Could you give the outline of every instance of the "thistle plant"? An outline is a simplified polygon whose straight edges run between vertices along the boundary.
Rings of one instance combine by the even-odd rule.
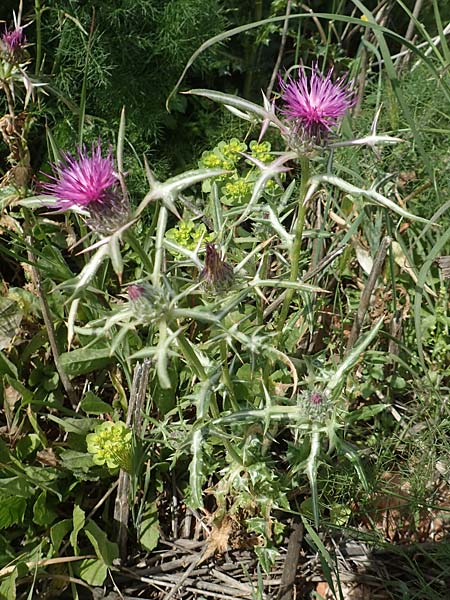
[[[319,186],[328,184],[354,195],[363,195],[371,204],[381,206],[400,216],[413,220],[421,220],[378,192],[361,189],[331,174],[323,175],[310,172],[325,166],[330,145],[339,147],[340,139],[336,144],[336,130],[354,102],[354,94],[346,76],[333,80],[333,68],[323,76],[315,63],[309,76],[305,67],[300,67],[297,79],[290,77],[285,82],[280,79],[280,98],[274,101],[263,98],[263,107],[238,97],[211,90],[193,90],[189,92],[224,104],[229,109],[243,119],[261,124],[261,138],[269,127],[278,131],[281,139],[288,147],[286,151],[272,155],[269,148],[266,155],[252,156],[245,151],[239,153],[246,161],[235,160],[235,183],[243,184],[239,164],[251,164],[252,174],[249,188],[236,202],[230,203],[227,195],[228,173],[213,182],[205,181],[202,189],[210,194],[212,207],[209,212],[222,227],[229,222],[236,228],[244,223],[254,232],[260,226],[270,240],[269,230],[278,241],[274,254],[284,250],[285,263],[278,264],[277,284],[285,290],[272,304],[281,307],[277,318],[268,326],[263,318],[271,312],[264,309],[271,280],[259,278],[267,263],[261,258],[254,279],[263,300],[259,325],[246,336],[252,346],[265,356],[265,362],[252,361],[250,369],[252,382],[247,391],[254,406],[266,406],[255,410],[239,408],[237,388],[228,369],[224,369],[223,380],[230,393],[234,409],[229,415],[213,420],[214,433],[226,426],[239,427],[250,421],[260,420],[274,437],[280,421],[288,423],[298,452],[291,471],[308,477],[316,526],[320,521],[319,494],[317,481],[320,464],[338,454],[348,459],[354,467],[364,488],[369,488],[357,451],[345,439],[346,427],[360,417],[351,412],[343,392],[346,377],[382,326],[381,319],[368,335],[361,337],[354,350],[337,365],[329,365],[299,386],[305,391],[298,393],[297,372],[287,351],[289,336],[298,337],[297,326],[301,328],[306,310],[292,312],[292,300],[304,283],[300,278],[301,254],[306,214]],[[270,380],[276,368],[276,361],[283,362],[293,374],[293,394],[290,399],[276,397]],[[201,459],[201,434],[197,430],[193,444],[193,463],[191,467],[191,485],[199,491],[199,466]],[[283,191],[285,177],[290,162],[300,166],[300,183],[292,183]],[[389,137],[374,135],[344,143],[357,145],[385,143]],[[223,165],[227,158],[217,147],[214,151],[203,155],[202,159]],[[269,181],[279,184],[278,202],[273,202],[266,189]],[[271,333],[274,344],[262,343],[262,329]],[[286,231],[287,207],[291,210],[291,229]],[[384,405],[375,405],[370,415],[384,410]],[[296,186],[298,190],[295,204],[290,199]],[[260,379],[259,391],[254,388],[253,378]],[[238,328],[235,339],[244,339],[242,332]],[[303,289],[305,293],[317,294],[318,290]],[[225,340],[232,337],[230,328],[224,335]],[[293,327],[287,327],[287,318],[292,325],[297,318]],[[222,361],[226,360],[226,352],[222,351]],[[251,263],[250,259],[244,259],[241,264]],[[395,143],[399,139],[389,138],[389,142]],[[221,212],[222,220],[215,218]],[[297,399],[293,407],[292,398]]]
[[[301,180],[298,198],[298,206],[291,260],[290,281],[294,282],[298,279],[303,232],[307,207],[305,200],[310,176],[309,156],[317,146],[324,146],[332,128],[336,126],[353,104],[353,95],[347,82],[342,78],[333,83],[331,77],[333,71],[332,67],[325,77],[318,70],[318,66],[315,62],[309,77],[303,66],[299,68],[297,81],[290,77],[285,81],[280,77],[281,98],[283,102],[280,112],[288,120],[288,144],[299,153],[300,170]],[[278,324],[279,332],[283,329],[294,291],[289,289],[286,294],[280,314]]]
[[[380,178],[380,162],[358,173],[357,167],[377,145],[401,140],[376,134],[381,107],[377,106],[370,133],[356,140],[347,140],[338,128],[353,106],[355,94],[348,76],[335,77],[337,66],[320,73],[317,61],[279,77],[278,92],[258,105],[232,94],[199,89],[191,92],[220,102],[250,125],[244,139],[230,136],[191,160],[197,167],[160,180],[135,145],[132,157],[125,149],[132,146],[133,126],[127,130],[123,111],[117,134],[97,135],[101,115],[86,104],[97,38],[79,38],[87,44],[85,87],[79,112],[78,144],[61,144],[61,130],[49,123],[48,140],[53,152],[52,172],[33,197],[15,200],[1,220],[2,236],[10,235],[17,244],[5,250],[8,271],[18,255],[14,278],[28,282],[29,265],[43,273],[21,291],[34,302],[30,327],[16,325],[27,311],[13,312],[12,327],[2,328],[0,387],[5,393],[4,445],[14,440],[5,454],[3,501],[12,475],[23,493],[16,512],[3,511],[0,526],[22,526],[28,513],[36,517],[39,535],[49,525],[40,554],[60,556],[64,535],[79,560],[91,539],[97,556],[74,573],[98,588],[114,563],[105,533],[96,545],[95,512],[102,505],[100,522],[107,519],[109,505],[97,501],[109,496],[85,483],[99,478],[99,465],[114,478],[122,468],[118,499],[131,510],[120,523],[135,526],[136,540],[149,552],[157,545],[157,521],[170,494],[160,493],[169,468],[183,505],[202,509],[205,494],[214,496],[215,515],[250,533],[263,568],[269,570],[283,537],[283,514],[293,511],[321,525],[328,516],[323,503],[334,500],[336,467],[343,464],[354,484],[347,496],[371,492],[362,460],[372,430],[372,419],[383,411],[399,420],[404,448],[406,412],[384,397],[394,371],[385,348],[398,337],[391,327],[389,343],[380,332],[401,302],[393,273],[391,291],[381,267],[376,276],[369,263],[386,224],[402,251],[390,266],[413,270],[414,262],[401,260],[408,250],[406,221],[416,220],[390,193],[392,181]],[[20,16],[0,34],[1,83],[9,109],[0,125],[14,166],[31,166],[28,154],[26,111],[29,51]],[[343,331],[356,314],[359,325],[347,351]],[[6,534],[5,557],[19,550],[21,536]],[[49,340],[39,325],[36,292],[48,303],[42,310]],[[36,566],[36,553],[22,558],[8,593],[28,563]],[[372,291],[375,296],[373,322],[368,328],[363,320]],[[57,516],[60,499],[71,501],[75,504],[73,523],[66,510]],[[422,254],[432,233],[428,230],[410,246]],[[415,297],[424,290],[433,298],[422,271],[416,279]],[[129,164],[143,166],[139,186],[126,185],[136,174]],[[406,369],[400,342],[395,368]],[[162,530],[180,534],[176,518]],[[31,176],[21,190],[20,199],[33,189]],[[40,496],[28,484],[35,469]],[[1,316],[5,323],[12,313],[7,302]],[[379,283],[380,291],[368,285],[359,293],[366,280]],[[84,146],[83,136],[90,134],[98,140]],[[145,374],[133,363],[146,358]],[[431,329],[424,348],[435,347]],[[135,446],[139,442],[144,460],[137,460]],[[226,550],[226,531],[216,549]],[[360,185],[364,178],[373,182],[367,190]],[[101,544],[109,547],[107,556],[98,551]],[[34,464],[46,459],[52,469]],[[325,472],[333,473],[322,489]],[[63,382],[64,368],[72,389]],[[357,303],[367,297],[364,312]],[[84,526],[90,536],[77,536]],[[371,360],[377,367],[369,379]],[[44,567],[39,560],[36,581]],[[358,146],[352,156],[345,147]],[[435,313],[444,325],[445,313]],[[114,149],[106,140],[117,139]]]

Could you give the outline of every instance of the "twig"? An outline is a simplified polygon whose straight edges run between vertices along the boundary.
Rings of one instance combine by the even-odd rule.
[[[136,436],[140,435],[142,424],[142,408],[145,400],[151,361],[146,358],[143,363],[137,363],[134,370],[132,386],[129,400],[126,425],[135,432]],[[127,544],[128,532],[127,527],[130,509],[128,498],[130,485],[130,475],[121,468],[119,475],[117,493],[114,510],[114,520],[119,524],[118,540],[120,556],[122,560],[126,560],[127,550]]]
[[[314,14],[314,10],[312,8],[305,4],[301,4],[301,8],[302,8],[307,12],[311,13],[311,17],[317,28],[319,35],[321,39],[321,43],[327,46],[329,42],[326,35],[324,30],[318,17]]]
[[[405,36],[405,41],[411,41],[412,39],[415,27],[415,23],[418,18],[421,8],[422,8],[423,0],[416,0],[413,10],[411,18],[409,22],[407,30]],[[397,71],[399,73],[406,64],[409,51],[404,56],[399,56],[396,63]],[[408,48],[403,44],[400,50],[400,55]]]
[[[291,600],[294,596],[293,591],[300,554],[300,549],[304,533],[304,528],[302,523],[294,522],[292,532],[289,538],[288,546],[282,575],[280,588],[278,593],[277,600]]]
[[[52,565],[63,564],[71,562],[75,562],[87,559],[95,558],[95,555],[84,555],[80,556],[58,557],[33,561],[28,561],[25,563],[27,568],[31,570],[40,567],[44,567]],[[13,572],[17,567],[16,563],[12,565],[8,565],[0,569],[0,578]]]
[[[372,293],[382,269],[386,257],[387,251],[393,239],[386,235],[381,242],[380,246],[375,256],[370,274],[369,275],[366,285],[361,295],[360,302],[358,308],[348,340],[346,351],[346,355],[350,352],[360,333],[365,315],[367,311]]]
[[[432,183],[430,182],[426,182],[413,191],[402,199],[403,204],[405,205],[411,200],[423,192],[432,187]]]
[[[286,8],[285,19],[283,27],[282,36],[278,53],[276,61],[274,67],[269,84],[266,91],[266,97],[270,99],[275,82],[277,74],[279,70],[286,43],[289,23],[289,18],[291,11],[292,0],[288,0]]]
[[[356,99],[355,104],[353,109],[353,113],[355,117],[359,115],[361,111],[361,108],[365,90],[367,78],[368,57],[367,48],[363,41],[361,47],[361,55],[359,72],[357,77],[356,88]],[[363,35],[363,40],[367,41],[369,36],[369,29],[365,28]]]
[[[174,597],[174,596],[187,580],[196,567],[200,565],[203,560],[208,556],[208,551],[209,549],[207,545],[202,552],[197,558],[197,559],[192,562],[188,568],[183,574],[176,584],[169,592],[164,598],[164,600],[169,600]]]

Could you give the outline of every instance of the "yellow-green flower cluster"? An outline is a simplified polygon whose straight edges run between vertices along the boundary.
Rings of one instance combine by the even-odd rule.
[[[200,167],[213,168],[222,168],[226,170],[231,170],[235,169],[235,164],[242,158],[239,152],[245,152],[247,145],[236,138],[232,138],[229,142],[222,141],[211,151],[207,151],[202,154],[202,158],[199,162]]]
[[[250,189],[250,184],[243,178],[238,178],[231,181],[224,186],[224,190],[226,195],[235,199],[242,199],[245,195],[249,193]]]
[[[220,202],[226,206],[236,206],[243,205],[251,199],[253,187],[260,176],[260,163],[268,163],[273,160],[270,141],[259,142],[255,140],[250,141],[248,145],[235,137],[227,141],[221,141],[210,151],[204,152],[199,163],[200,167],[215,168],[224,168],[227,172],[220,176],[202,181],[202,191],[207,194],[211,192],[213,184],[217,186]],[[282,188],[275,182],[270,179],[265,184],[264,191],[272,198],[281,194]]]
[[[131,450],[132,432],[128,429],[124,423],[120,421],[115,423],[110,421],[105,421],[96,427],[95,431],[86,436],[87,449],[93,456],[93,462],[97,465],[102,465],[106,464],[109,469],[115,469],[120,468],[131,473]]]
[[[245,143],[241,141],[236,138],[232,138],[228,143],[222,141],[218,144],[218,148],[221,153],[225,156],[229,158],[234,161],[240,158],[240,153],[246,151],[247,147]]]
[[[212,240],[212,235],[207,232],[206,226],[202,223],[195,223],[192,221],[180,221],[177,227],[168,230],[165,235],[166,238],[176,244],[191,251],[195,250],[200,242],[204,242],[205,243]],[[182,254],[175,250],[169,249],[172,255],[178,257],[182,257]]]
[[[249,145],[251,153],[251,156],[263,162],[269,162],[273,159],[270,152],[271,150],[271,144],[268,142],[263,142],[259,143],[256,141],[251,141]]]

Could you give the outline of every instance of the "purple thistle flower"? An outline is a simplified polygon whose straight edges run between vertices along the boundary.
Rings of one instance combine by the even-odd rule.
[[[87,154],[86,148],[78,148],[76,158],[69,153],[64,153],[61,161],[53,165],[54,176],[49,176],[52,181],[43,185],[44,194],[50,195],[58,200],[57,209],[66,210],[72,208],[84,208],[88,210],[91,218],[87,223],[94,231],[110,234],[126,222],[130,213],[128,200],[123,197],[119,188],[119,179],[114,170],[114,163],[111,148],[106,157],[102,156],[100,140],[96,146],[92,143],[91,156]]]
[[[106,157],[102,157],[101,145],[99,141],[96,148],[92,144],[92,154],[88,157],[85,147],[78,149],[78,157],[74,157],[69,153],[64,153],[61,161],[53,166],[55,176],[49,176],[54,182],[43,185],[46,193],[59,199],[61,209],[67,209],[75,206],[81,208],[87,207],[92,203],[101,203],[105,201],[111,188],[117,187],[118,179],[115,173],[111,149]]]
[[[311,143],[320,144],[324,142],[332,128],[337,125],[348,109],[354,105],[353,93],[346,78],[338,78],[334,83],[331,78],[333,67],[326,76],[319,72],[317,62],[312,67],[311,74],[307,76],[304,65],[299,68],[297,81],[290,77],[285,82],[280,76],[279,80],[282,93],[282,99],[285,103],[281,111],[288,121],[292,121],[294,125],[294,135],[300,135],[301,139]]]
[[[23,32],[23,28],[17,25],[16,25],[15,29],[8,31],[6,28],[0,39],[0,46],[5,53],[8,58],[18,56],[21,50],[26,43],[26,39]]]

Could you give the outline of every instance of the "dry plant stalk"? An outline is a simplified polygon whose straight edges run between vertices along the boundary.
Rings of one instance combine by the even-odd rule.
[[[142,425],[142,410],[146,395],[151,361],[146,359],[141,363],[137,363],[134,370],[132,386],[129,401],[126,423],[127,427],[133,430],[138,437],[140,433]],[[121,468],[119,475],[117,493],[114,510],[114,520],[119,524],[118,540],[120,556],[122,561],[126,559],[128,532],[127,526],[129,517],[130,506],[129,501],[130,475]]]
[[[383,266],[386,257],[387,251],[392,241],[392,237],[386,236],[382,240],[373,262],[372,268],[365,287],[361,295],[360,302],[356,313],[351,331],[347,342],[346,355],[350,352],[354,345],[360,334],[364,319],[369,305],[370,299]]]

